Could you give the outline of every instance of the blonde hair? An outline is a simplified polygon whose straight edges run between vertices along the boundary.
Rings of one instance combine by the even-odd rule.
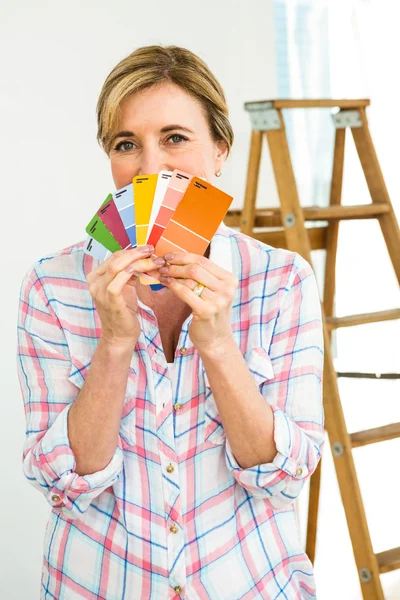
[[[204,61],[187,49],[175,46],[152,45],[139,48],[118,63],[106,78],[99,96],[96,109],[98,130],[97,135],[97,141],[108,155],[111,149],[113,137],[116,133],[121,115],[121,104],[124,99],[131,95],[154,85],[166,82],[171,82],[179,86],[190,95],[200,102],[209,125],[210,135],[215,142],[224,141],[230,153],[234,138],[233,130],[228,117],[228,107],[223,89]]]

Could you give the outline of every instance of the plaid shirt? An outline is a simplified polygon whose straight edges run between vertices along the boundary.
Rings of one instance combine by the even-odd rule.
[[[316,597],[313,568],[301,544],[293,502],[318,464],[324,443],[324,420],[322,400],[323,339],[319,296],[313,269],[299,254],[269,246],[221,225],[211,243],[210,260],[237,275],[239,282],[232,308],[232,333],[260,390],[273,411],[277,453],[272,462],[242,469],[236,461],[227,439],[202,361],[188,334],[191,315],[184,321],[174,359],[175,375],[171,380],[154,312],[139,301],[138,317],[142,328],[129,368],[118,446],[110,463],[101,471],[80,477],[74,470],[77,464],[68,440],[68,412],[83,386],[101,331],[101,325],[85,277],[99,262],[83,252],[83,241],[39,260],[25,275],[21,288],[18,322],[18,373],[25,407],[26,435],[23,452],[23,471],[29,482],[43,494],[52,508],[45,533],[41,591],[42,599],[160,600],[169,598],[193,600],[308,599]]]

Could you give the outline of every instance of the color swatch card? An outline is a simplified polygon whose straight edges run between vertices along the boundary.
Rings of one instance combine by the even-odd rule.
[[[146,243],[155,247],[170,219],[174,213],[188,186],[192,176],[182,171],[176,170],[173,172],[161,171],[158,177],[163,179],[168,177],[167,184],[161,185],[157,184],[157,188],[154,200],[152,212],[153,220],[149,227],[150,233]],[[145,285],[154,284],[156,280],[142,276],[139,281]],[[157,189],[161,190],[157,197]]]
[[[92,256],[100,261],[100,263],[106,260],[113,253],[92,237],[88,237],[85,243],[84,252]]]
[[[138,176],[133,179],[134,196],[135,200],[136,230],[137,245],[145,245],[146,243],[153,201],[158,179],[158,175],[145,175],[143,176]]]
[[[101,244],[108,250],[112,252],[112,253],[123,248],[122,247],[115,238],[103,222],[99,216],[97,212],[86,227],[86,231],[90,237],[94,239]],[[102,204],[100,208],[104,207],[108,203],[112,197],[112,194],[109,194],[106,199]]]
[[[98,215],[104,224],[119,244],[124,249],[128,249],[132,247],[129,238],[119,214],[118,210],[112,195],[110,193],[109,199],[98,211]]]
[[[159,210],[167,189],[170,183],[173,173],[169,171],[159,171],[158,177],[153,200],[148,230],[149,233],[151,231],[158,214]],[[142,275],[140,278],[140,282],[145,285],[159,285],[158,281],[148,275]],[[148,237],[146,244],[152,244]]]
[[[155,192],[154,197],[150,219],[149,226],[149,231],[151,232],[156,221],[161,206],[164,200],[165,195],[167,190],[171,183],[171,179],[174,173],[170,171],[161,171],[158,175],[158,179]]]
[[[226,213],[232,201],[233,197],[218,189],[202,179],[194,177],[189,184],[186,191],[169,221],[155,248],[155,254],[160,257],[167,253],[185,251],[197,254],[203,255]]]
[[[132,183],[113,193],[113,198],[123,225],[129,238],[132,248],[137,247],[136,236],[136,229],[134,205],[133,187],[133,183]]]
[[[103,262],[115,251],[149,244],[155,247],[153,257],[162,256],[170,252],[184,251],[203,255],[220,224],[223,220],[233,198],[204,179],[177,169],[173,171],[162,171],[157,174],[142,175],[134,177],[132,183],[108,195],[85,229],[88,235],[84,247],[84,252]],[[165,287],[149,274],[140,274],[140,282],[156,290]]]
[[[169,221],[174,213],[186,190],[192,178],[192,176],[182,171],[175,170],[158,209],[158,213],[156,217],[150,234],[147,242],[155,247],[164,231]]]

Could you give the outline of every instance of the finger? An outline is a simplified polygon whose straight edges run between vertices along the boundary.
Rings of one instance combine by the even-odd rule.
[[[120,293],[124,285],[136,286],[138,280],[137,276],[123,269],[123,270],[111,278],[106,274],[101,276],[89,283],[89,290],[93,298],[96,299],[108,295],[110,289],[112,295]]]
[[[164,256],[165,260],[170,264],[179,265],[198,264],[209,272],[217,278],[223,280],[232,275],[229,271],[223,269],[214,263],[204,256],[192,253],[184,252],[180,253],[169,253]]]
[[[136,285],[136,279],[142,274],[147,272],[154,273],[152,272],[158,273],[158,268],[161,266],[155,262],[158,259],[150,258],[138,260],[126,266],[128,267],[118,269],[116,262],[110,265],[108,271],[102,275],[93,277],[93,278],[87,276],[90,292],[94,298],[96,295],[107,288],[107,287],[119,273],[126,273],[127,277],[124,277],[124,281],[128,280],[129,285]]]
[[[201,314],[204,310],[206,304],[203,297],[204,290],[201,298],[195,294],[185,285],[172,278],[166,278],[162,277],[160,280],[161,283],[167,287],[176,294],[179,298],[190,306],[194,312]]]
[[[135,260],[125,261],[120,257],[110,262],[107,269],[102,275],[98,275],[99,279],[104,280],[104,285],[106,285],[120,272],[125,270],[132,275],[139,275],[146,272],[151,272],[159,269],[165,262],[163,258],[152,257],[144,258],[136,258]]]
[[[203,300],[210,302],[214,302],[217,296],[217,294],[211,290],[206,286],[205,286],[200,296],[195,295]],[[189,288],[192,292],[198,284],[198,282],[191,279],[185,279],[173,278],[173,282],[174,281]],[[161,277],[161,283],[163,283],[163,279]]]
[[[136,287],[138,279],[135,275],[132,279],[132,274],[127,272],[126,270],[122,270],[122,271],[118,273],[106,287],[106,292],[108,296],[108,300],[112,303],[118,303],[120,302],[123,289],[126,284]]]
[[[194,281],[196,286],[199,283],[203,284],[211,290],[216,291],[220,291],[222,281],[198,264],[192,263],[184,266],[172,264],[173,265],[164,266],[160,268],[160,274],[169,277],[173,277],[176,279],[188,279]]]
[[[95,271],[97,275],[102,275],[106,273],[109,269],[110,265],[116,265],[116,272],[118,272],[122,269],[129,265],[131,262],[150,256],[154,250],[154,246],[144,246],[140,248],[132,248],[128,250],[122,250],[114,252],[111,256],[102,263]]]

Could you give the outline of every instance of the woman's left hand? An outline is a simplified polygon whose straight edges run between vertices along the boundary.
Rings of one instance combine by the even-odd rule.
[[[193,318],[189,330],[189,334],[192,342],[199,351],[215,348],[224,342],[232,339],[231,316],[232,303],[238,284],[238,277],[216,265],[204,256],[185,252],[180,253],[167,254],[163,257],[170,264],[159,269],[161,282],[192,308]],[[205,285],[200,297],[192,291],[198,283]]]

